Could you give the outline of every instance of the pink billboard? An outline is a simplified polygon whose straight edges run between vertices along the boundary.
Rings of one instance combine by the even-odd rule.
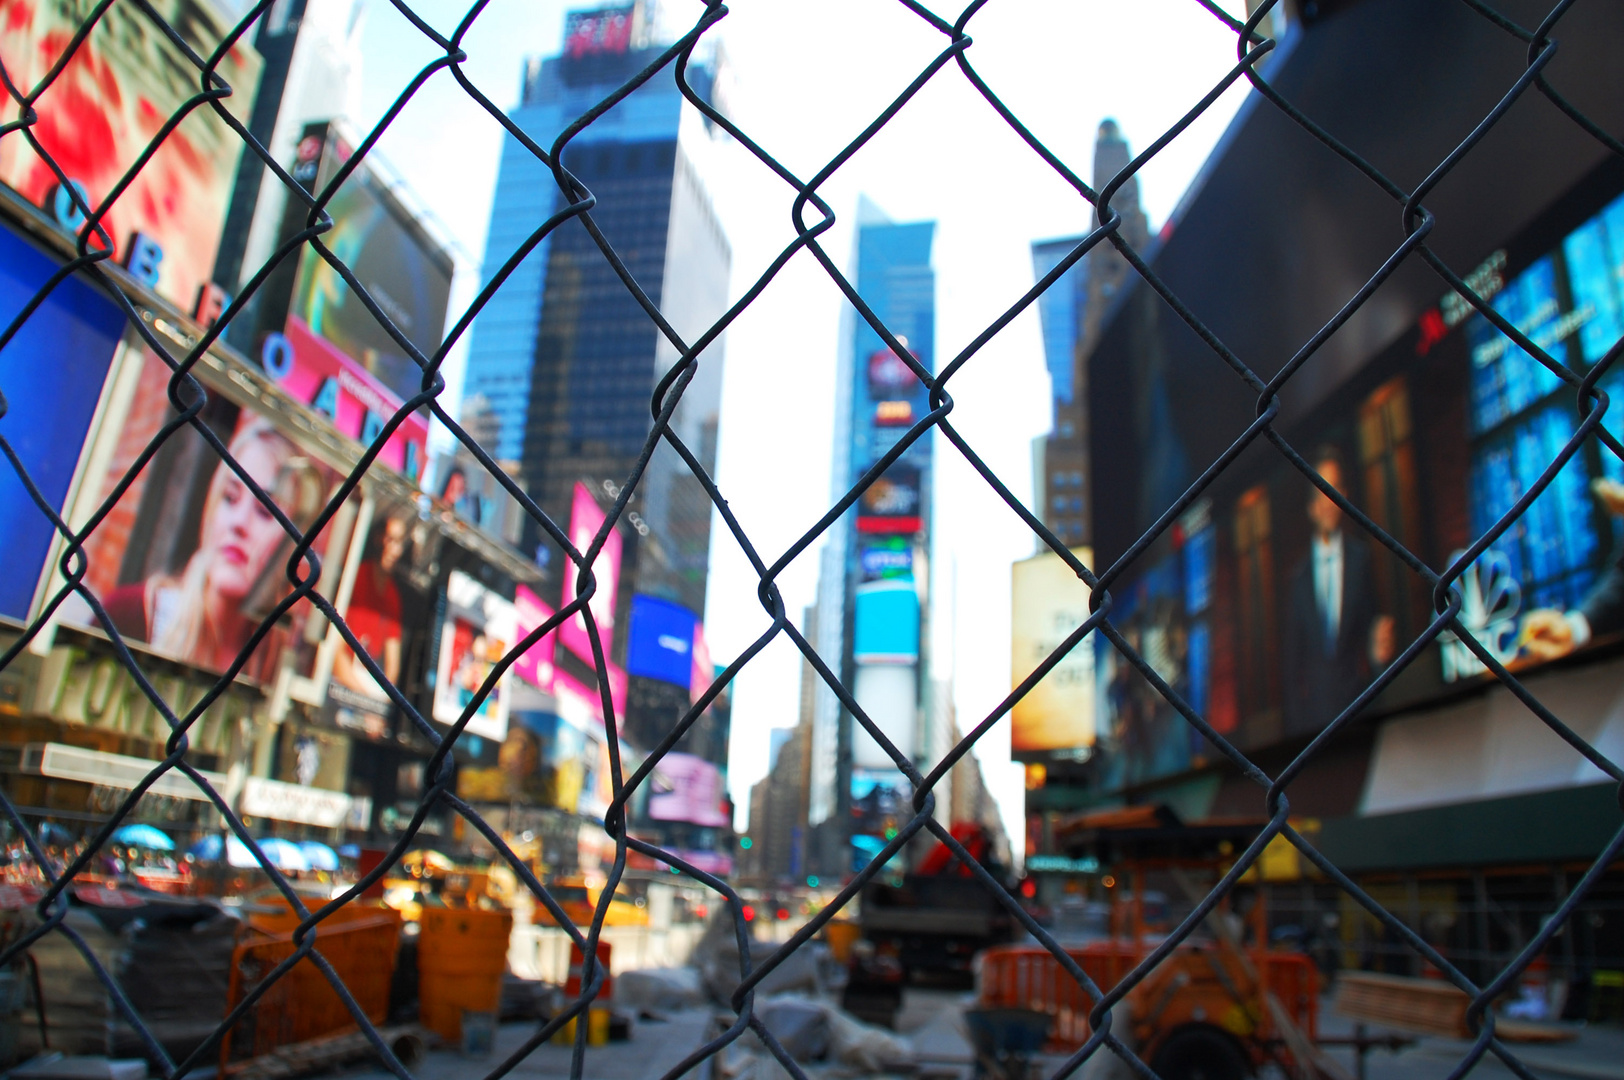
[[[613,637],[615,608],[623,542],[618,530],[611,530],[593,565],[598,587],[589,602],[589,607],[606,655]],[[587,551],[607,517],[586,484],[577,483],[574,489],[569,534],[572,545],[579,551]],[[578,611],[560,627],[560,638],[565,647],[589,664],[594,661],[591,644],[584,617]],[[567,557],[563,561],[561,604],[569,604],[576,597],[576,563]]]
[[[652,820],[685,822],[705,827],[721,828],[728,823],[722,804],[723,787],[721,773],[717,766],[695,755],[682,753],[668,753],[654,769],[648,807],[649,816]]]
[[[329,418],[341,434],[368,446],[402,404],[402,399],[362,365],[314,333],[298,317],[288,317],[285,334],[268,334],[262,349],[261,366],[288,394]],[[412,413],[393,431],[378,459],[415,482],[419,480],[426,460],[427,422],[420,413]]]
[[[555,676],[553,663],[557,636],[556,630],[543,636],[515,661],[512,669],[519,677],[538,689],[547,691],[552,689]],[[516,587],[515,603],[517,614],[516,639],[522,641],[554,615],[555,611],[527,586],[522,584]]]

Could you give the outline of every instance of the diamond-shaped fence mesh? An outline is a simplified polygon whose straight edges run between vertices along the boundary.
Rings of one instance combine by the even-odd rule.
[[[1136,1075],[1153,1075],[1114,1022],[1112,1009],[1188,942],[1279,837],[1380,925],[1396,948],[1416,954],[1468,997],[1475,1040],[1449,1073],[1463,1076],[1488,1054],[1528,1077],[1514,1050],[1497,1038],[1494,1003],[1553,940],[1624,845],[1620,831],[1507,964],[1487,976],[1469,975],[1329,860],[1291,825],[1291,786],[1327,742],[1443,635],[1452,635],[1544,725],[1615,782],[1624,771],[1544,705],[1463,621],[1460,582],[1472,563],[1510,530],[1587,444],[1624,460],[1624,446],[1601,424],[1609,402],[1600,384],[1624,347],[1617,344],[1581,376],[1430,248],[1430,197],[1523,99],[1541,95],[1557,108],[1544,122],[1568,125],[1611,155],[1624,155],[1619,134],[1603,130],[1545,77],[1575,0],[1555,4],[1537,25],[1523,25],[1474,0],[1466,6],[1507,41],[1526,45],[1526,66],[1422,180],[1407,187],[1304,112],[1266,78],[1274,2],[1261,3],[1244,23],[1207,0],[1201,6],[1234,34],[1235,64],[1217,85],[1098,191],[1046,147],[976,70],[973,34],[983,0],[948,18],[913,0],[900,3],[940,36],[940,52],[885,109],[813,175],[797,175],[687,81],[689,58],[729,15],[721,0],[695,7],[693,26],[640,73],[573,121],[553,145],[539,145],[463,75],[463,41],[486,5],[474,3],[448,38],[398,0],[393,4],[439,52],[332,175],[306,183],[256,139],[232,105],[233,79],[246,78],[233,51],[280,3],[257,2],[206,57],[165,17],[190,18],[186,5],[107,0],[62,6],[59,58],[46,69],[5,71],[11,109],[0,132],[0,155],[31,152],[55,197],[55,218],[76,223],[77,247],[24,305],[7,308],[0,349],[23,339],[39,312],[89,282],[119,303],[128,327],[169,370],[163,399],[124,399],[141,436],[111,461],[118,478],[83,521],[68,522],[2,426],[0,448],[56,538],[60,575],[0,660],[0,672],[29,661],[31,647],[69,605],[83,605],[117,658],[99,678],[127,678],[129,702],[161,721],[168,755],[120,793],[88,840],[59,856],[47,828],[0,790],[0,799],[37,878],[32,923],[14,933],[0,956],[6,966],[51,934],[70,942],[165,1077],[211,1066],[228,1036],[283,984],[319,970],[381,1062],[403,1079],[411,1075],[327,953],[328,930],[345,924],[350,905],[402,863],[429,814],[450,808],[591,958],[630,855],[641,855],[712,891],[731,916],[741,952],[735,1021],[673,1068],[669,1076],[703,1068],[750,1030],[793,1076],[804,1072],[754,1014],[754,988],[848,905],[917,836],[929,834],[953,851],[1086,996],[1092,1033],[1055,1075],[1071,1075],[1097,1055],[1118,1055]],[[934,812],[937,783],[1074,646],[1102,635],[1204,741],[1255,785],[1255,807],[1268,821],[1210,890],[1113,985],[1100,985],[957,840]],[[682,458],[760,578],[759,599],[773,622],[634,768],[623,760],[613,721],[606,725],[613,798],[603,825],[614,856],[590,921],[578,927],[505,837],[452,788],[450,757],[504,674],[529,648],[578,615],[587,627],[605,717],[616,717],[605,641],[594,618],[595,566],[634,496],[661,441]],[[1112,586],[1247,449],[1272,447],[1430,592],[1431,620],[1295,758],[1272,774],[1257,765],[1160,674],[1138,642],[1113,623]],[[796,556],[813,547],[913,443],[940,437],[1093,591],[1092,615],[926,774],[865,713],[838,670],[791,621],[775,581]],[[1114,247],[1256,401],[1255,419],[1111,566],[1087,566],[986,464],[954,424],[954,377],[1072,266],[1100,246]],[[1420,263],[1565,387],[1579,422],[1525,492],[1448,565],[1430,565],[1348,499],[1276,427],[1282,392],[1314,366],[1320,349],[1399,269]],[[627,833],[627,807],[679,739],[750,662],[775,639],[788,639],[913,784],[912,814],[876,858],[764,962],[752,962],[741,897],[727,880]],[[1234,353],[1125,238],[1111,197],[1233,85],[1245,83],[1258,109],[1274,110],[1324,146],[1392,206],[1390,256],[1270,378],[1255,357]],[[993,112],[1096,211],[1096,225],[1052,271],[938,370],[927,370],[875,313],[821,242],[835,215],[819,189],[932,81],[966,79]],[[410,493],[385,462],[396,434],[426,407],[575,568],[573,595],[467,687],[456,723],[438,727],[405,690],[394,658],[373,653],[324,588],[326,530],[350,526],[363,478]],[[672,420],[706,349],[800,252],[810,254],[861,317],[928,388],[930,410],[785,552],[760,551]],[[563,230],[582,230],[626,293],[678,355],[648,401],[651,429],[602,524],[584,543],[541,508],[442,402],[442,362],[532,249]],[[432,753],[416,809],[383,859],[334,900],[313,907],[241,817],[241,778],[195,765],[200,740],[216,740],[238,676],[255,674],[256,651],[295,620],[327,620]],[[427,79],[442,68],[546,170],[562,207],[512,251],[431,354],[421,350],[393,297],[373,297],[332,235],[331,202]],[[226,848],[239,844],[296,916],[281,947],[255,955],[252,988],[232,996],[225,1017],[185,1060],[172,1060],[143,1016],[143,1004],[69,915],[75,878],[97,869],[140,799],[196,790],[219,815]],[[639,86],[671,70],[686,100],[774,173],[797,236],[710,328],[682,337],[594,219],[607,205],[564,164],[569,146]],[[317,253],[421,372],[420,392],[374,426],[344,475],[288,460],[276,435],[252,424],[222,429],[211,404],[268,392],[240,373],[229,378],[213,353],[265,284],[308,252]],[[187,633],[214,649],[218,674],[201,693],[187,690],[166,665],[126,643],[129,624],[95,581],[97,537],[131,525],[118,517],[121,497],[167,466],[190,431],[189,452],[218,458],[202,498],[248,516],[286,571],[235,635],[214,623],[182,627],[156,603],[147,603],[148,634]],[[113,259],[118,200],[143,196],[156,155],[194,114],[212,114],[220,138],[235,138],[309,214],[207,326],[158,318]],[[186,57],[184,99],[139,147],[93,143],[93,116],[52,90],[83,74],[68,63],[103,24]],[[503,1076],[599,999],[607,972],[588,960],[577,994],[487,1075]],[[79,124],[97,175],[116,177],[97,202],[76,181],[86,163],[57,161],[40,131]],[[585,1023],[577,1028],[572,1076],[592,1074]],[[1097,447],[1097,471],[1112,470],[1112,447]],[[1455,65],[1471,59],[1438,57],[1442,83]],[[68,368],[36,374],[48,380],[77,378]],[[1106,33],[1077,51],[1116,46]],[[72,467],[80,447],[56,447]]]

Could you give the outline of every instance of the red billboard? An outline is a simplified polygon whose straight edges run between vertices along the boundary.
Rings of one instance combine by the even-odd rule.
[[[117,2],[106,9],[51,84],[32,105],[39,118],[28,130],[94,209],[113,190],[167,122],[200,90],[202,72],[138,6]],[[243,143],[206,103],[192,110],[160,145],[100,221],[112,240],[116,260],[175,305],[190,311],[213,270],[218,241]],[[61,61],[93,7],[76,0],[0,0],[0,60],[11,83],[27,94]],[[47,162],[19,134],[0,140],[0,180],[52,215],[65,228],[76,231],[86,220]],[[154,15],[176,31],[199,56],[209,57],[233,26],[226,14],[205,0],[151,0]],[[262,60],[241,40],[223,56],[216,70],[233,93],[219,103],[245,125],[254,101]]]

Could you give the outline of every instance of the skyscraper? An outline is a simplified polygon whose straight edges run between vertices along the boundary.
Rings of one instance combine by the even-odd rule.
[[[1045,352],[1053,388],[1053,427],[1042,443],[1038,508],[1047,525],[1063,543],[1075,547],[1093,542],[1088,510],[1087,358],[1092,354],[1116,296],[1133,271],[1129,261],[1105,238],[1069,269],[1039,300]],[[1094,156],[1093,185],[1099,191],[1131,160],[1130,150],[1115,121],[1107,118],[1099,126]],[[1123,217],[1117,234],[1137,251],[1143,253],[1149,240],[1148,222],[1140,204],[1137,177],[1130,178],[1118,189],[1110,204]],[[1038,278],[1049,272],[1083,237],[1033,243],[1034,270]]]
[[[507,279],[474,325],[463,400],[480,399],[494,430],[493,457],[509,464],[536,503],[566,528],[576,486],[582,482],[602,501],[612,497],[629,474],[652,426],[650,398],[656,383],[680,356],[621,281],[583,223],[572,218],[536,247]],[[593,193],[593,219],[652,303],[687,341],[697,337],[726,310],[730,252],[700,177],[712,133],[702,114],[683,98],[669,67],[576,135],[563,155],[565,166]],[[662,47],[650,41],[642,2],[568,14],[563,55],[528,62],[521,103],[510,116],[534,141],[547,148],[573,122],[657,57]],[[666,597],[695,611],[704,611],[711,506],[676,452],[661,443],[629,509],[619,592],[623,609],[634,591]],[[550,168],[509,135],[501,161],[482,276],[487,282],[547,218],[565,205]],[[707,349],[671,423],[708,470],[714,462],[721,383],[721,341]],[[543,532],[529,522],[522,541],[544,563],[557,560]],[[709,95],[711,70],[696,63],[687,75],[702,95]],[[617,635],[623,639],[627,620],[616,618]]]
[[[929,747],[921,701],[930,685],[928,656],[923,648],[929,540],[932,431],[926,433],[890,464],[828,536],[821,571],[815,646],[851,691],[866,714],[904,756],[917,760]],[[901,821],[909,785],[877,741],[844,710],[827,686],[818,686],[814,707],[809,802],[811,824],[825,823],[818,849],[827,869],[855,869],[867,863]],[[838,499],[884,456],[930,408],[925,385],[868,323],[849,310],[838,368],[833,486]],[[865,200],[859,204],[856,240],[856,286],[864,300],[921,367],[931,372],[934,361],[934,273],[930,263],[935,222],[896,224]]]

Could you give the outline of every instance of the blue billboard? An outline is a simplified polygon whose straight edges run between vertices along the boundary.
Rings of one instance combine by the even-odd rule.
[[[854,659],[860,664],[913,664],[918,661],[920,641],[920,603],[912,580],[883,580],[858,586],[855,595]]]
[[[112,300],[76,276],[61,282],[27,319],[0,352],[0,391],[4,396],[0,432],[50,506],[61,512],[122,331],[125,317]],[[25,620],[52,540],[53,526],[32,500],[13,465],[0,462],[0,562],[8,571],[0,582],[0,616]],[[9,229],[0,227],[0,325],[10,324],[61,264]]]
[[[687,688],[691,684],[693,665],[693,648],[699,616],[679,604],[651,596],[635,595],[632,601],[628,639],[626,669],[628,674],[657,680]]]

